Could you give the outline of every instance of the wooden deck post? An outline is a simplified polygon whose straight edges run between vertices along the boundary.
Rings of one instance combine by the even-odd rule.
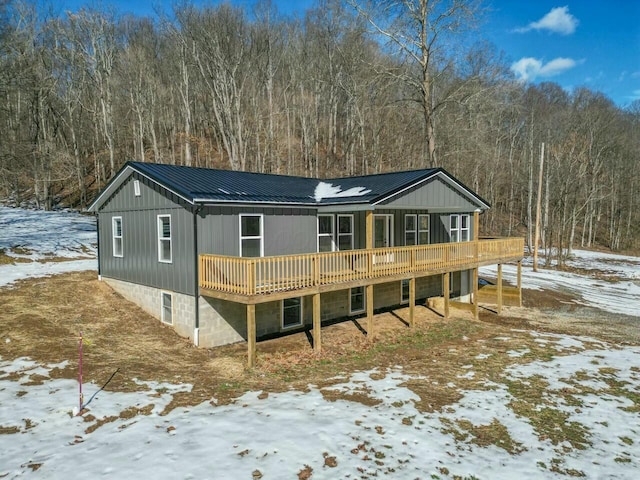
[[[416,279],[412,277],[409,281],[409,323],[410,327],[415,327],[415,287]]]
[[[518,301],[518,306],[522,308],[522,262],[521,260],[517,262],[517,281]]]
[[[498,264],[497,269],[497,313],[499,316],[502,312],[503,303],[502,276],[502,264]]]
[[[321,330],[321,318],[320,297],[320,293],[313,294],[313,345],[314,351],[319,353],[322,349]]]
[[[474,221],[473,240],[477,242],[479,239],[479,216],[480,210],[475,210],[474,213]]]
[[[367,339],[372,341],[374,337],[373,324],[373,304],[373,285],[366,285],[366,302],[367,324]]]
[[[256,332],[255,309],[255,304],[247,304],[246,308],[247,322],[247,331],[248,353],[248,363],[247,361],[248,368],[252,368],[255,366],[256,356]]]
[[[450,272],[446,272],[443,277],[444,304],[444,319],[448,319],[450,315],[450,307],[449,303],[450,299]]]
[[[365,246],[367,250],[373,248],[373,210],[366,210],[366,218],[365,239],[366,237]]]
[[[477,267],[473,269],[473,307],[474,319],[478,320],[479,318],[478,292],[478,269]]]

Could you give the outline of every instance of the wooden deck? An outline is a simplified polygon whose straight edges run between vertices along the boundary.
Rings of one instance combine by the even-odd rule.
[[[205,296],[225,299],[248,305],[336,290],[477,268],[484,265],[499,264],[522,260],[524,252],[524,238],[496,238],[476,241],[403,247],[352,250],[335,252],[253,258],[245,258],[205,254],[200,256],[199,275],[200,293]]]

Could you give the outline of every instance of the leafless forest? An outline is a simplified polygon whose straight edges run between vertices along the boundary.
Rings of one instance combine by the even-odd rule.
[[[221,3],[198,7],[185,2],[152,18],[121,16],[105,7],[71,13],[34,1],[0,0],[0,198],[14,203],[31,202],[44,209],[60,204],[84,207],[127,160],[322,177],[356,175],[404,169],[443,167],[478,192],[494,207],[482,218],[483,232],[499,235],[525,235],[531,244],[542,142],[545,146],[542,188],[542,237],[545,248],[560,248],[559,261],[574,247],[598,245],[616,250],[640,247],[640,101],[623,110],[599,92],[580,87],[569,93],[553,82],[527,86],[513,79],[507,60],[492,45],[482,40],[483,5],[475,0],[318,0],[313,8],[294,17],[281,15],[267,0],[250,9]]]

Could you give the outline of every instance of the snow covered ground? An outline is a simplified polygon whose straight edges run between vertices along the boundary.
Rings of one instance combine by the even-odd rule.
[[[51,370],[68,366],[69,358],[56,365],[40,365],[27,358],[3,359],[0,345],[0,478],[53,478],[131,478],[141,474],[153,479],[260,479],[300,478],[323,479],[406,478],[529,479],[565,478],[579,474],[592,479],[637,479],[640,463],[637,452],[640,441],[640,347],[621,347],[585,338],[529,332],[518,332],[552,348],[553,356],[523,364],[528,348],[512,349],[505,354],[514,361],[500,376],[475,389],[461,389],[453,377],[448,387],[461,393],[461,399],[439,412],[427,413],[416,409],[417,395],[407,385],[410,380],[429,385],[432,379],[411,377],[399,367],[382,371],[355,372],[328,389],[365,394],[380,402],[371,406],[347,400],[327,401],[318,387],[310,385],[307,392],[293,390],[266,396],[250,391],[230,405],[218,406],[214,397],[192,408],[176,408],[166,415],[160,415],[175,393],[192,386],[146,383],[147,391],[135,393],[99,392],[82,417],[70,415],[78,400],[78,382],[49,377]],[[95,230],[92,218],[70,213],[45,213],[0,207],[0,248],[25,247],[29,253],[6,253],[45,261],[0,266],[0,288],[20,278],[58,273],[64,267],[95,268],[95,259],[63,262],[45,262],[50,257],[76,258],[95,255]],[[585,276],[545,270],[535,274],[525,267],[523,280],[525,288],[561,288],[579,295],[584,303],[615,312],[638,315],[639,258],[576,251],[575,266],[588,270],[609,271],[616,281],[594,280]],[[514,385],[536,385],[542,378],[547,384],[534,409],[538,413],[552,412],[563,419],[559,424],[550,419],[547,426],[576,432],[575,443],[553,441],[553,431],[544,436],[530,418],[517,412]],[[506,443],[498,447],[496,442],[483,446],[482,438],[469,432],[484,431],[493,425],[502,428]],[[467,367],[464,378],[473,378],[496,353],[488,350]],[[515,269],[505,266],[505,277],[515,280]],[[84,385],[87,397],[98,389],[98,385]],[[486,268],[483,272],[490,276],[495,269]]]
[[[611,312],[640,317],[640,257],[634,257],[579,250],[573,251],[573,258],[567,262],[567,266],[597,273],[597,276],[587,276],[569,272],[540,268],[534,273],[531,267],[532,261],[529,256],[523,261],[522,284],[524,289],[551,290],[562,291],[576,296],[578,303]],[[515,285],[517,271],[515,265],[503,265],[503,278]],[[487,266],[480,269],[480,275],[495,278],[497,274],[497,266]]]
[[[0,206],[0,249],[8,256],[16,259],[16,263],[0,266],[0,287],[8,285],[25,278],[49,276],[60,273],[97,269],[96,252],[96,234],[95,219],[91,216],[66,211],[50,212]]]
[[[159,414],[175,392],[191,387],[187,385],[150,384],[146,393],[99,393],[83,418],[69,415],[77,401],[77,382],[52,378],[41,385],[27,385],[32,374],[44,375],[56,365],[40,366],[26,359],[0,363],[0,426],[13,434],[0,435],[0,478],[131,478],[138,472],[155,479],[210,479],[293,478],[308,466],[314,478],[454,478],[502,479],[525,478],[567,478],[567,472],[582,472],[587,478],[636,479],[640,466],[637,450],[640,439],[640,418],[626,394],[609,388],[608,377],[612,371],[630,395],[640,393],[640,347],[617,348],[588,339],[530,333],[566,355],[508,368],[500,382],[488,382],[483,389],[463,391],[461,400],[439,413],[421,413],[413,402],[419,398],[404,383],[411,378],[399,368],[383,371],[356,372],[349,378],[329,388],[346,392],[368,392],[368,396],[381,402],[374,406],[343,400],[327,401],[317,387],[309,386],[309,392],[296,391],[260,396],[258,392],[248,392],[231,405],[216,406],[214,398],[192,408],[178,408],[163,417]],[[544,396],[545,406],[567,415],[565,424],[579,432],[586,431],[582,447],[565,441],[554,445],[551,438],[543,439],[526,417],[515,414],[508,382],[527,382],[542,377],[550,384]],[[504,447],[477,445],[473,436],[461,439],[460,421],[480,428],[497,421],[506,427],[511,444]],[[562,394],[567,389],[582,391],[580,408],[567,404]],[[88,433],[100,419],[111,417],[111,421]],[[134,409],[148,410],[149,415],[126,415]],[[479,366],[490,354],[476,357]],[[90,385],[84,391],[95,391],[96,385]]]

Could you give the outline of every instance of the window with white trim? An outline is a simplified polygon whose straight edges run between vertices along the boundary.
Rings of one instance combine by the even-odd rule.
[[[263,233],[263,214],[240,214],[240,257],[260,257],[264,256]]]
[[[352,250],[354,247],[354,231],[353,229],[354,219],[353,215],[350,214],[346,215],[337,215],[338,231],[338,240],[337,244],[338,250],[342,251],[347,250]]]
[[[123,257],[123,246],[122,223],[122,217],[112,217],[112,249],[114,257]]]
[[[460,215],[460,238],[462,242],[470,241],[470,217],[468,214]]]
[[[163,323],[172,324],[172,294],[167,292],[161,292],[161,319]]]
[[[454,214],[450,216],[450,242],[465,242],[470,240],[470,225],[469,221],[470,217],[469,214],[464,214],[460,215]]]
[[[409,302],[410,298],[410,280],[408,279],[403,279],[401,282],[401,304],[404,304]]]
[[[333,215],[329,214],[322,214],[318,216],[318,252],[331,252],[335,250],[334,231],[334,224]]]
[[[166,215],[158,215],[157,218],[158,244],[158,261],[164,263],[172,263],[172,240],[171,219],[171,215]]]
[[[141,196],[140,184],[139,180],[134,180],[133,184],[134,188],[134,196],[138,197]]]
[[[414,214],[405,214],[405,246],[409,246],[416,245],[417,231],[417,227],[416,223],[417,216]]]
[[[359,287],[355,287],[350,289],[349,302],[349,310],[350,314],[360,313],[364,312],[366,308],[365,301],[365,289],[364,285]]]
[[[427,214],[418,215],[418,245],[426,245],[430,243],[430,216]]]
[[[282,328],[286,329],[302,325],[303,304],[302,297],[295,297],[297,298],[284,299],[282,302]]]

